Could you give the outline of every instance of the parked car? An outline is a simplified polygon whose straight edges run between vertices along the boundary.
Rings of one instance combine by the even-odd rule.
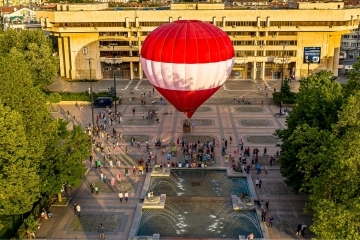
[[[93,106],[94,108],[101,107],[105,108],[106,107],[111,107],[113,106],[113,102],[111,97],[99,97],[94,101]]]

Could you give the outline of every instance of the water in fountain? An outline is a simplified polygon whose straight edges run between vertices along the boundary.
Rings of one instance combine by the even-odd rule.
[[[257,216],[255,211],[233,211],[231,200],[224,201],[224,198],[203,198],[200,200],[185,200],[181,198],[176,198],[172,197],[166,200],[165,208],[162,210],[148,209],[144,209],[138,230],[137,235],[144,235],[148,236],[159,232],[163,238],[178,237],[219,238],[238,238],[239,234],[247,236],[249,233],[253,232],[256,238],[261,238],[262,235]]]
[[[166,194],[169,196],[189,196],[212,197],[219,197],[224,196],[228,197],[232,195],[239,195],[243,192],[246,192],[250,197],[250,191],[249,191],[246,178],[228,178],[225,171],[218,171],[202,169],[186,170],[177,169],[171,171],[170,177],[152,177],[151,180],[149,189],[153,190],[155,195]]]

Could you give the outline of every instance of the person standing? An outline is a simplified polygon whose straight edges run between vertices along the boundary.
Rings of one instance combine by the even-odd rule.
[[[269,200],[268,200],[264,202],[266,203],[265,204],[265,205],[267,211],[269,207]]]
[[[262,209],[262,216],[261,214],[262,218],[262,222],[266,222],[266,209]]]
[[[192,122],[192,130],[194,131],[195,124],[196,123]]]
[[[247,237],[248,240],[253,240],[254,238],[254,234],[252,233],[250,233]]]
[[[226,139],[224,143],[225,145],[225,149],[227,149],[227,141]]]
[[[232,137],[230,135],[230,145],[232,142]]]
[[[269,221],[269,227],[272,228],[274,220],[274,217],[272,216],[270,216]]]
[[[125,170],[125,177],[128,177],[128,167],[126,165]]]
[[[99,187],[95,186],[95,192],[97,196],[98,194],[98,188]]]
[[[122,192],[121,192],[118,194],[120,202],[122,202],[124,196]]]
[[[133,169],[133,175],[136,175],[136,166],[133,166],[132,171]]]
[[[260,190],[261,188],[262,182],[260,178],[259,180],[259,186],[258,184],[259,188]]]
[[[300,237],[302,226],[303,223],[299,223],[297,226],[296,236],[297,235],[299,235]]]
[[[129,196],[127,191],[126,190],[124,196],[125,194],[125,198],[126,202],[128,202],[128,198]]]
[[[304,236],[305,231],[307,226],[303,223],[302,222],[301,231],[301,236]]]
[[[256,189],[258,187],[259,183],[259,178],[257,178],[256,181]]]
[[[79,203],[76,207],[76,212],[78,217],[80,217],[81,208]]]
[[[142,116],[144,120],[145,118],[145,114],[143,112]]]
[[[132,111],[133,113],[133,117],[135,113],[135,108],[134,107]]]
[[[100,223],[98,230],[99,235],[100,239],[105,239],[104,230],[104,228],[102,223]]]
[[[74,214],[77,215],[77,204],[76,201],[73,205]]]

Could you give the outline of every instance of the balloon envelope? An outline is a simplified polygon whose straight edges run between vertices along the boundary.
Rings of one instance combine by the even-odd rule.
[[[234,63],[234,51],[232,43],[227,34],[219,28],[209,23],[193,20],[180,20],[160,26],[150,33],[145,40],[142,46],[140,59],[145,73],[147,77],[152,84],[177,110],[185,113],[188,118],[192,116],[198,107],[217,91],[226,80],[230,74]]]

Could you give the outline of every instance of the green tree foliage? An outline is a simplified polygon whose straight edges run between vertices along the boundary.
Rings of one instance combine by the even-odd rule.
[[[80,126],[75,126],[73,130],[69,131],[63,128],[61,124],[59,124],[59,129],[58,136],[61,136],[51,143],[46,154],[48,157],[47,162],[41,163],[41,168],[46,169],[47,173],[46,183],[46,191],[53,194],[60,192],[62,183],[66,183],[72,186],[78,186],[83,179],[84,174],[86,170],[83,161],[90,155],[91,146],[86,135]]]
[[[276,134],[282,141],[281,149],[282,153],[280,157],[282,175],[286,178],[286,183],[296,191],[307,191],[307,188],[302,188],[302,185],[308,186],[308,178],[305,179],[305,171],[299,167],[300,161],[298,154],[304,146],[312,146],[311,150],[305,150],[305,153],[316,153],[319,139],[313,133],[319,131],[326,136],[327,132],[321,132],[323,130],[331,130],[332,124],[336,123],[338,119],[337,113],[341,107],[343,96],[342,86],[331,79],[331,73],[325,71],[309,76],[306,80],[301,81],[299,91],[297,95],[297,104],[290,113],[286,121],[287,125],[286,129],[276,131]],[[311,138],[302,142],[296,138],[304,134]],[[314,141],[315,146],[309,142]]]
[[[34,86],[33,81],[37,76],[27,65],[23,54],[16,48],[12,48],[9,53],[0,55],[0,98],[5,106],[19,115],[18,121],[8,120],[7,122],[13,126],[22,126],[22,131],[24,138],[12,138],[10,133],[3,128],[1,133],[6,135],[1,137],[4,145],[8,144],[11,148],[12,141],[16,140],[16,143],[23,144],[23,151],[16,152],[13,157],[15,159],[8,159],[7,165],[3,164],[5,170],[1,172],[5,175],[0,178],[0,186],[4,194],[0,202],[1,209],[13,209],[8,211],[3,210],[2,214],[9,214],[24,213],[28,211],[30,206],[38,199],[40,193],[53,193],[59,191],[63,182],[73,183],[74,188],[83,178],[84,166],[81,161],[89,155],[89,151],[86,135],[79,127],[69,132],[64,132],[64,128],[61,121],[54,120],[50,114],[45,93],[42,91],[40,86]],[[64,169],[58,169],[57,165],[60,160],[64,165]],[[0,154],[4,154],[7,152],[3,150]],[[26,157],[21,156],[25,151]],[[13,175],[14,171],[18,175]],[[21,198],[17,195],[21,194]],[[6,188],[9,182],[8,189]]]
[[[0,214],[6,215],[15,214],[20,214],[31,210],[33,204],[38,198],[40,194],[40,179],[37,173],[37,165],[32,162],[27,153],[29,143],[27,142],[24,125],[20,114],[9,107],[4,107],[3,103],[0,101],[0,155]]]
[[[33,84],[37,86],[43,86],[48,85],[52,83],[57,73],[58,69],[58,62],[55,57],[53,57],[52,43],[51,40],[47,39],[42,30],[35,31],[31,30],[26,30],[19,32],[12,30],[8,30],[2,35],[0,35],[0,56],[8,53],[14,49],[22,53],[22,59],[17,59],[26,61],[24,64],[28,67],[33,78]]]
[[[359,64],[347,75],[351,77],[346,85],[342,85],[333,81],[329,73],[323,72],[316,74],[302,81],[296,107],[291,112],[287,120],[288,128],[275,132],[283,141],[281,148],[283,153],[280,157],[282,174],[286,177],[286,183],[296,191],[304,191],[309,193],[309,201],[306,206],[306,210],[313,212],[314,224],[310,227],[319,239],[360,239],[360,224],[359,220],[360,214],[360,177],[360,151],[358,146],[360,142],[360,86],[359,81],[360,77]]]

